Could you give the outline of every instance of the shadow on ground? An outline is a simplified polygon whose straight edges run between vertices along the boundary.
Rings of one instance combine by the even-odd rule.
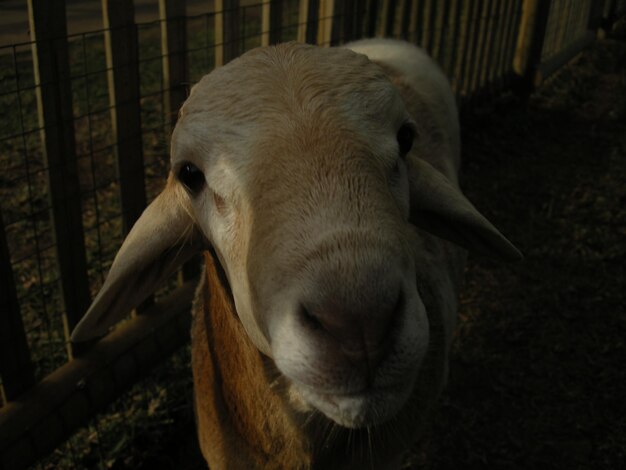
[[[452,358],[450,382],[428,438],[416,449],[408,468],[443,469],[467,468],[554,469],[620,468],[626,459],[626,286],[624,269],[626,257],[626,41],[608,39],[593,46],[534,95],[528,104],[506,100],[464,118],[464,188],[470,198],[525,253],[525,261],[510,265],[472,257],[468,267],[460,314],[461,320]]]

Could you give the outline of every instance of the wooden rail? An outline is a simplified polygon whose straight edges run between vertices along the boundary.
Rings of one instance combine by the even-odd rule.
[[[5,469],[25,468],[54,449],[76,429],[118,397],[152,367],[168,357],[189,339],[190,318],[189,311],[196,282],[189,282],[162,301],[153,305],[142,314],[129,320],[97,343],[91,349],[55,371],[34,387],[21,395],[19,401],[12,401],[0,410],[0,468]]]

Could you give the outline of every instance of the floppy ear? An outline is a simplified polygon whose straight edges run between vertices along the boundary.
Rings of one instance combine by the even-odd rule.
[[[470,251],[501,258],[508,260],[520,260],[522,256],[518,249],[512,244],[483,216],[476,209],[466,198],[447,178],[428,163],[420,159],[412,159],[409,165],[410,208],[410,220],[414,225],[442,238],[446,239],[466,248]]]
[[[159,283],[175,272],[176,269],[201,249],[200,237],[196,235],[193,219],[186,211],[177,194],[175,186],[169,186],[146,208],[126,238],[115,258],[104,284],[89,309],[73,331],[71,338],[74,342],[86,341],[104,335],[107,330],[158,288]]]

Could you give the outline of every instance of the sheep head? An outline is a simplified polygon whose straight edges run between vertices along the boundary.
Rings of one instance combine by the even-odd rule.
[[[471,248],[513,258],[519,253],[471,205],[452,182],[419,157],[420,117],[410,115],[400,94],[381,69],[362,55],[343,49],[288,44],[253,51],[204,77],[190,92],[172,136],[171,169],[166,188],[145,211],[125,241],[97,298],[72,335],[75,342],[101,335],[124,314],[154,290],[158,282],[197,251],[212,246],[231,286],[237,313],[251,341],[264,354],[272,358],[305,406],[313,407],[340,425],[356,428],[386,420],[398,412],[410,395],[429,343],[429,318],[416,283],[416,270],[423,270],[421,227]]]

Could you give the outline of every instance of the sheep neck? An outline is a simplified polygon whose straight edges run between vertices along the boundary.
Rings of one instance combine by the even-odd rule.
[[[195,387],[196,416],[201,449],[211,468],[310,468],[307,440],[285,408],[286,390],[271,360],[261,354],[248,338],[236,314],[231,291],[225,276],[215,257],[207,252],[205,256],[206,271],[196,296],[192,329],[192,365]]]

